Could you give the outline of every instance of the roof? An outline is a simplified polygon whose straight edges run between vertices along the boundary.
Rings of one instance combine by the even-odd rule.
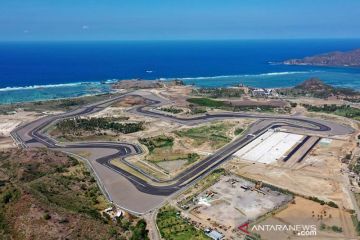
[[[214,230],[210,231],[212,232],[206,233],[206,235],[215,240],[219,240],[223,238],[223,235],[221,233]]]

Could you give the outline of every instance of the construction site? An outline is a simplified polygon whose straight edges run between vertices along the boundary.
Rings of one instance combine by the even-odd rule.
[[[294,202],[289,203],[283,210],[256,221],[257,224],[301,224],[305,223],[315,225],[317,229],[316,239],[353,239],[356,235],[353,222],[357,222],[356,215],[352,209],[356,209],[356,202],[351,195],[352,187],[347,177],[349,166],[347,158],[356,146],[356,142],[353,137],[327,136],[314,136],[302,134],[298,132],[292,133],[276,130],[269,130],[244,148],[237,152],[232,160],[225,164],[225,169],[234,174],[264,182],[291,192],[297,195]],[[256,233],[261,235],[261,239],[273,239],[277,237],[283,239],[298,239],[292,232],[282,232],[281,238],[278,233],[261,231]],[[340,207],[334,208],[312,200],[312,195],[326,202],[334,202]]]
[[[292,195],[279,192],[271,189],[270,187],[264,186],[262,182],[252,182],[234,175],[223,175],[215,184],[206,189],[202,192],[192,197],[191,201],[188,202],[186,206],[181,207],[186,210],[183,213],[194,225],[201,229],[213,229],[224,235],[226,239],[235,239],[243,234],[237,228],[245,223],[254,221],[265,214],[271,212],[280,208],[293,199]]]

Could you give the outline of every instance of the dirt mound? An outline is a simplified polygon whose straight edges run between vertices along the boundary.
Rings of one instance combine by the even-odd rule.
[[[146,99],[142,98],[144,97],[136,96],[127,96],[120,101],[114,104],[113,103],[113,107],[130,107],[138,105],[142,105],[146,104]]]

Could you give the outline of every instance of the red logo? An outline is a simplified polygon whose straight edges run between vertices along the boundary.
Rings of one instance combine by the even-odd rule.
[[[248,231],[249,223],[245,223],[241,225],[238,227],[238,229],[248,235],[250,235],[250,232]]]

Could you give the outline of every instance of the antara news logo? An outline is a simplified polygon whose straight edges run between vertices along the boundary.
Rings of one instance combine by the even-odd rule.
[[[316,236],[317,232],[317,230],[316,225],[304,225],[300,224],[294,225],[276,224],[278,225],[264,224],[265,225],[259,224],[254,225],[250,228],[248,223],[246,223],[238,227],[238,229],[247,235],[251,236],[251,235],[250,231],[253,232],[258,232],[256,233],[267,231],[279,232],[283,231],[292,232],[299,236]]]

